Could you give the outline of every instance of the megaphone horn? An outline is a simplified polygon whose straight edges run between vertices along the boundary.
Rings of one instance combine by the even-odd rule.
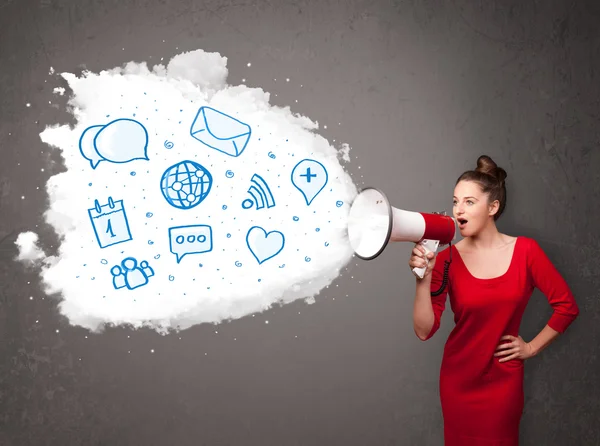
[[[426,252],[436,252],[439,246],[448,244],[456,238],[457,226],[455,219],[442,213],[427,213],[405,210],[392,207],[384,193],[375,187],[368,187],[361,190],[354,200],[349,211],[348,224],[349,241],[356,256],[364,260],[372,260],[381,254],[390,241],[394,242],[401,241],[419,243],[425,248]],[[414,268],[413,273],[420,278],[424,276],[425,268]]]

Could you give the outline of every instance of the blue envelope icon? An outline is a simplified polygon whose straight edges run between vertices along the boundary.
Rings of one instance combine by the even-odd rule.
[[[250,138],[251,132],[250,126],[213,108],[203,106],[199,110],[191,126],[191,136],[207,146],[231,156],[236,157],[240,155],[246,147]]]

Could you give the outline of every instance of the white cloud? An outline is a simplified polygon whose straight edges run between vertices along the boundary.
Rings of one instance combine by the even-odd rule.
[[[269,94],[261,89],[227,84],[226,59],[218,54],[196,51],[175,56],[166,67],[159,64],[150,71],[145,63],[134,63],[98,73],[85,72],[81,77],[62,73],[72,91],[68,105],[78,124],[48,126],[40,135],[43,142],[60,149],[67,170],[50,178],[46,187],[50,203],[44,217],[62,239],[56,257],[47,260],[40,271],[47,294],[60,293],[60,311],[71,323],[100,331],[103,324],[147,325],[159,331],[236,318],[265,309],[275,303],[285,303],[304,298],[309,302],[336,278],[352,256],[346,233],[348,208],[358,190],[338,162],[339,152],[315,132],[317,125],[308,118],[269,104]],[[304,159],[314,160],[301,167],[321,166],[327,170],[327,183],[309,205],[292,181],[293,168]],[[200,181],[194,175],[199,163],[198,176],[213,179],[208,195],[194,207],[185,210],[171,206],[187,187],[186,180]],[[218,137],[238,135],[235,145],[213,138],[205,131],[191,136],[192,124],[202,106]],[[34,248],[38,236],[27,232],[18,238],[21,259],[41,259],[43,254]],[[283,248],[274,257],[282,237],[274,233],[266,239],[259,229],[250,233],[251,252],[245,239],[253,226],[284,234]],[[262,178],[273,195],[275,206],[258,209],[255,201],[269,196]],[[191,170],[192,177],[172,177],[170,167],[185,161],[179,171]],[[147,263],[151,270],[121,263],[128,256]],[[242,149],[244,124],[251,128],[250,138],[239,156],[231,156]],[[114,279],[110,269],[116,265],[131,271]],[[191,204],[199,202],[200,191],[189,189]],[[165,172],[170,188],[165,196],[160,185]],[[114,212],[94,220],[96,199],[103,214]],[[122,162],[126,154],[133,158],[141,153],[149,158]],[[323,179],[322,170],[317,177],[302,177],[305,181]],[[99,241],[109,244],[119,239],[123,242],[102,248]],[[119,210],[122,204],[127,219],[128,229]],[[93,169],[88,157],[101,161]],[[191,252],[178,260],[174,252]],[[254,198],[247,190],[255,183]],[[147,132],[147,148],[145,144],[143,127]],[[183,226],[196,226],[188,229],[171,229]],[[224,151],[203,144],[200,139]],[[347,159],[348,147],[341,155]],[[301,181],[296,170],[295,183]],[[185,248],[188,238],[194,243]],[[91,222],[96,224],[97,238]]]
[[[45,254],[37,244],[39,239],[38,235],[33,232],[30,231],[19,234],[15,242],[15,243],[19,249],[19,253],[17,257],[17,260],[30,263],[45,258]]]

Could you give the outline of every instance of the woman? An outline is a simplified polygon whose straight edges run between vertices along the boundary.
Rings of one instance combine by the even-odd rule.
[[[513,237],[499,232],[495,223],[506,206],[505,171],[497,166],[490,157],[483,155],[477,161],[477,168],[462,174],[455,184],[453,212],[463,239],[434,256],[431,252],[426,257],[421,246],[416,244],[409,261],[410,268],[428,266],[423,279],[417,279],[413,318],[415,334],[424,341],[432,337],[439,328],[448,295],[456,324],[445,345],[440,373],[440,393],[444,424],[445,446],[518,446],[520,420],[524,405],[523,382],[525,360],[538,354],[572,323],[580,311],[567,284],[534,239],[521,236]],[[535,286],[544,294],[554,311],[546,326],[531,342],[525,342],[518,334],[521,318]],[[444,263],[452,254],[452,260],[445,292],[433,297],[430,292],[438,290],[442,282]]]

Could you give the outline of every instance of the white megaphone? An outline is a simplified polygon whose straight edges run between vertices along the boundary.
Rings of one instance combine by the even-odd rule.
[[[390,241],[402,241],[418,243],[424,247],[426,252],[436,252],[439,246],[448,244],[456,238],[457,224],[455,219],[442,213],[424,213],[398,209],[392,207],[384,193],[374,187],[368,187],[360,191],[354,200],[349,211],[348,224],[348,232],[350,244],[356,256],[364,260],[372,260],[381,254]],[[414,275],[422,280],[426,267],[412,269]]]

